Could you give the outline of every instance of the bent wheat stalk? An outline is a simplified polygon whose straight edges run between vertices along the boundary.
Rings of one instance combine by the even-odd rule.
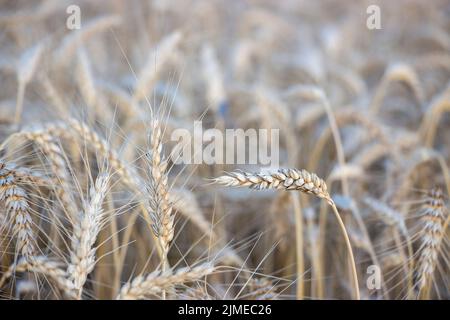
[[[268,173],[259,173],[233,172],[215,179],[213,181],[219,184],[232,187],[247,187],[258,190],[269,189],[297,190],[308,194],[312,194],[327,201],[332,208],[344,236],[351,263],[355,299],[360,300],[360,297],[356,267],[353,252],[346,229],[333,200],[327,191],[327,187],[325,182],[315,174],[305,170],[291,169],[280,169],[276,171]]]

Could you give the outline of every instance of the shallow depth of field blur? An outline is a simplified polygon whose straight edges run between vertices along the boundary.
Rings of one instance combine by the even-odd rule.
[[[0,0],[0,299],[106,299],[125,298],[176,299],[353,299],[351,263],[341,230],[326,201],[298,191],[237,189],[216,185],[212,179],[232,171],[261,172],[259,164],[173,164],[169,156],[174,145],[170,134],[179,127],[192,131],[195,120],[202,121],[203,129],[279,129],[279,159],[281,168],[305,169],[323,178],[343,220],[352,245],[362,299],[450,299],[448,204],[450,185],[450,1],[333,1],[329,0],[241,1],[120,1]],[[174,233],[165,263],[152,224],[151,208],[159,205],[152,195],[154,168],[149,168],[151,120],[158,117],[162,125],[162,155],[168,161],[165,173],[174,222]],[[368,28],[368,6],[379,7],[381,29]],[[68,29],[71,4],[80,7],[80,29]],[[95,182],[105,175],[109,176],[102,200],[96,208]],[[139,285],[134,279],[150,281],[152,286]]]

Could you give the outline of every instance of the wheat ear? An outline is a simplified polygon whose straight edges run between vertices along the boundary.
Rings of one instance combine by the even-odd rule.
[[[52,170],[56,177],[60,185],[59,188],[55,188],[55,191],[59,197],[63,206],[69,217],[72,221],[78,210],[71,193],[71,181],[69,172],[67,168],[63,150],[52,135],[48,131],[43,128],[38,128],[33,130],[20,132],[30,141],[34,141],[40,147],[50,163]]]
[[[6,280],[12,276],[16,272],[25,272],[27,271],[41,274],[47,277],[55,283],[59,289],[63,291],[66,296],[70,298],[75,298],[73,288],[73,284],[67,277],[66,271],[62,269],[62,263],[52,260],[45,256],[36,256],[32,261],[22,258],[16,263],[10,266],[6,272],[5,272],[0,280],[0,287],[2,287]]]
[[[167,266],[167,254],[169,250],[169,246],[174,236],[174,222],[173,205],[169,195],[168,176],[166,171],[167,167],[167,163],[162,154],[162,133],[160,123],[157,119],[152,121],[149,140],[150,144],[150,150],[147,156],[149,167],[149,181],[147,188],[149,202],[150,216],[152,223],[152,227],[154,234],[158,239],[162,252],[163,273]]]
[[[422,219],[423,225],[421,240],[422,240],[420,257],[419,257],[417,269],[418,278],[416,283],[420,298],[429,298],[429,292],[434,271],[437,265],[441,246],[444,236],[444,231],[445,215],[446,209],[441,189],[435,188],[430,191],[425,204]]]
[[[29,210],[30,210],[27,199],[27,195],[24,189],[18,185],[15,173],[14,166],[1,161],[0,162],[0,201],[4,201],[9,218],[14,221],[12,229],[13,233],[17,238],[17,249],[27,260],[31,261],[36,252],[34,235],[32,227],[33,222]]]
[[[215,182],[226,186],[237,187],[247,187],[258,190],[269,189],[298,190],[305,193],[312,194],[327,201],[331,205],[335,205],[328,192],[326,183],[314,173],[310,173],[306,170],[290,169],[280,169],[276,171],[268,173],[259,173],[235,172],[214,179]]]
[[[144,299],[150,295],[160,294],[170,287],[188,282],[197,281],[206,276],[214,272],[215,268],[212,264],[206,263],[192,268],[187,267],[179,269],[173,273],[168,270],[164,272],[157,270],[145,276],[137,276],[132,281],[125,284],[121,289],[117,299],[124,300],[129,300]]]
[[[355,298],[360,301],[360,296],[358,283],[357,272],[353,252],[345,226],[333,201],[328,192],[325,181],[320,178],[315,174],[305,170],[291,169],[278,169],[277,171],[266,173],[256,173],[236,172],[228,173],[227,175],[219,177],[212,181],[226,186],[239,187],[247,187],[258,190],[267,189],[297,190],[308,194],[312,194],[327,201],[332,208],[344,236],[351,262],[353,282]]]
[[[84,211],[79,218],[79,221],[74,226],[72,241],[71,257],[67,272],[73,282],[77,297],[81,299],[82,289],[85,282],[86,282],[87,276],[93,269],[96,262],[95,257],[96,249],[94,245],[101,228],[103,222],[106,217],[102,208],[102,204],[107,192],[109,180],[109,175],[102,173],[97,178],[94,185],[90,191],[89,200],[85,205]]]

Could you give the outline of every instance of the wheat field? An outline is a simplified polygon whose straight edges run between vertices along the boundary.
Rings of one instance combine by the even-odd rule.
[[[450,299],[449,213],[450,177],[450,8],[449,0],[373,1],[235,0],[110,1],[0,0],[0,299],[178,299],[201,300],[224,299],[250,300],[311,299]],[[278,165],[270,166],[238,162],[208,163],[199,160],[180,164],[171,152],[177,144],[172,137],[180,128],[198,138],[193,124],[200,121],[203,129],[223,133],[228,129],[279,130]],[[379,9],[380,29],[368,26],[373,6]],[[273,138],[264,141],[273,147]]]

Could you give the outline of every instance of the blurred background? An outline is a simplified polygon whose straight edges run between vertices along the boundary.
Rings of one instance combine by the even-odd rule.
[[[135,174],[145,180],[149,105],[164,118],[164,152],[167,157],[173,145],[169,135],[176,128],[192,129],[195,120],[201,120],[204,128],[280,129],[280,167],[304,168],[323,177],[344,219],[354,247],[363,299],[401,299],[415,297],[423,261],[423,206],[431,203],[427,193],[435,186],[443,190],[444,201],[448,201],[450,136],[450,86],[450,0],[420,1],[299,1],[184,1],[120,1],[0,0],[0,140],[3,144],[2,158],[47,174],[54,169],[36,139],[6,140],[19,132],[48,132],[60,147],[62,167],[68,169],[66,185],[78,204],[88,191],[89,179],[100,171],[98,155],[110,152]],[[325,204],[310,196],[281,192],[215,188],[205,180],[235,169],[259,172],[259,165],[169,165],[171,186],[185,202],[177,202],[176,235],[169,257],[170,265],[188,265],[213,259],[223,268],[203,285],[182,286],[172,297],[203,299],[220,298],[342,299],[352,297],[345,246],[336,223]],[[120,284],[137,274],[154,270],[160,264],[145,219],[137,214],[142,195],[127,187],[119,173],[105,210],[113,214],[100,234],[99,260],[87,283],[86,297],[100,299],[115,298]],[[64,242],[71,227],[42,218],[60,209],[61,204],[41,200],[42,194],[32,200],[36,232],[46,239],[39,242],[41,252],[65,262],[71,253]],[[449,299],[448,225],[441,222],[440,240],[432,266],[432,284],[427,298]],[[3,227],[1,269],[4,273],[15,257],[7,220]],[[27,294],[34,298],[62,297],[47,281],[32,281],[40,290],[40,297],[33,288]],[[381,290],[367,288],[367,266],[378,265],[383,275]],[[75,143],[70,138],[73,119],[83,123],[99,136],[84,134]],[[4,284],[3,298],[22,297],[14,283]],[[58,193],[45,191],[46,199],[58,199]],[[26,273],[16,279],[35,279]]]

